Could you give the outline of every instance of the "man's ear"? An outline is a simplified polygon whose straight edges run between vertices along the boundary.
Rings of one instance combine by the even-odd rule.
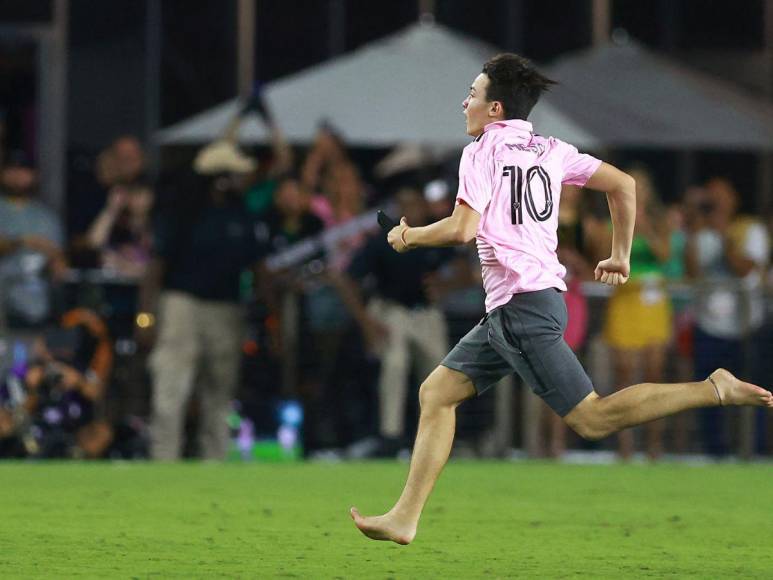
[[[503,116],[503,104],[499,101],[492,101],[489,108],[488,115],[490,117],[498,117]]]

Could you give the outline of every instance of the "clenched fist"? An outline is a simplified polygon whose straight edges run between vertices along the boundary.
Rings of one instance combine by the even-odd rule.
[[[629,260],[624,260],[613,258],[609,258],[598,263],[594,273],[596,280],[611,286],[617,286],[627,283],[630,273],[630,264]]]
[[[405,217],[401,217],[400,224],[391,229],[387,236],[387,240],[394,250],[400,253],[406,252],[410,249],[405,242],[405,237],[404,239],[405,232],[409,227]]]

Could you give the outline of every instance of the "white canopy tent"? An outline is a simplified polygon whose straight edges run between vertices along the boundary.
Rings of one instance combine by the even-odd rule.
[[[293,143],[307,143],[313,140],[320,122],[326,120],[339,130],[349,146],[390,147],[399,143],[412,143],[440,149],[464,147],[471,140],[465,133],[461,105],[470,84],[486,60],[498,52],[496,48],[459,34],[437,24],[414,24],[400,32],[362,47],[348,54],[268,84],[265,89],[265,97],[287,138]],[[160,144],[203,144],[219,136],[238,110],[239,103],[234,99],[160,131],[157,135]],[[539,133],[554,135],[583,148],[591,148],[601,144],[592,134],[553,107],[549,101],[537,105],[531,118]],[[241,142],[251,144],[268,142],[268,135],[261,123],[253,118],[241,125],[239,136]]]
[[[714,77],[701,73],[651,52],[636,42],[631,41],[622,45],[609,44],[569,54],[545,70],[546,74],[561,83],[547,97],[547,101],[572,119],[588,129],[604,144],[613,147],[655,147],[659,148],[768,151],[773,150],[773,105],[761,98],[754,98],[732,85]]]

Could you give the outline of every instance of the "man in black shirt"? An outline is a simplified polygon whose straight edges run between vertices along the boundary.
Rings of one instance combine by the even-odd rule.
[[[260,214],[261,222],[259,236],[267,244],[269,253],[273,254],[281,252],[296,243],[304,239],[321,234],[324,229],[324,224],[318,217],[309,211],[306,196],[302,190],[299,179],[291,172],[278,177],[273,196],[273,204]]]
[[[229,405],[237,389],[244,315],[239,303],[240,279],[242,272],[255,265],[264,253],[262,244],[257,237],[259,228],[244,208],[241,195],[257,164],[241,153],[232,142],[222,140],[200,151],[194,165],[197,175],[192,183],[178,183],[181,192],[173,206],[159,212],[154,239],[155,256],[141,290],[142,310],[137,318],[138,326],[151,328],[158,313],[158,339],[149,359],[153,385],[151,454],[154,459],[172,460],[180,458],[185,411],[197,377],[200,385],[201,407],[199,438],[201,456],[206,459],[224,459],[227,451]],[[158,301],[155,295],[160,286]]]
[[[449,248],[423,248],[413,252],[399,254],[392,250],[384,236],[379,235],[371,238],[354,258],[347,274],[341,276],[339,285],[343,300],[360,326],[370,349],[381,358],[381,368],[379,382],[379,429],[382,440],[381,454],[390,455],[399,449],[404,433],[407,383],[412,365],[422,377],[431,371],[445,355],[448,344],[446,320],[442,311],[437,304],[440,271],[457,257],[456,251]],[[405,188],[397,193],[400,215],[406,216],[409,223],[430,223],[427,204],[419,190]],[[355,280],[366,286],[369,281],[373,283],[373,295],[366,308]]]

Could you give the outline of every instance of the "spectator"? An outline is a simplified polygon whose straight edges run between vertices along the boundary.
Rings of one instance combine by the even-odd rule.
[[[630,277],[627,285],[616,287],[607,307],[604,336],[613,353],[615,381],[619,388],[634,383],[639,369],[643,373],[645,382],[660,383],[663,378],[666,349],[672,334],[672,314],[670,301],[666,292],[664,266],[670,258],[670,235],[665,218],[665,213],[657,195],[650,173],[641,167],[635,167],[627,171],[636,181],[637,214],[630,263]],[[647,452],[650,459],[656,459],[662,454],[663,420],[647,423]],[[624,430],[618,434],[620,457],[630,459],[634,450],[633,430]]]
[[[274,333],[272,344],[283,349],[285,355],[296,346],[303,355],[299,360],[299,376],[285,378],[290,382],[299,384],[285,384],[286,389],[293,391],[297,388],[304,407],[303,447],[311,452],[322,445],[320,433],[329,417],[324,404],[326,381],[332,371],[328,361],[335,351],[338,336],[333,333],[322,338],[321,327],[325,327],[326,319],[320,320],[315,310],[318,304],[314,299],[320,290],[319,280],[301,276],[299,269],[289,271],[283,271],[269,277],[265,275],[264,296],[270,311],[280,323],[267,330]],[[324,229],[324,223],[309,210],[309,195],[304,191],[298,178],[290,173],[279,179],[274,195],[273,204],[262,217],[263,223],[260,227],[260,238],[272,254],[276,254],[307,238],[321,234]],[[286,325],[293,317],[283,318],[287,313],[285,307],[289,304],[300,310],[300,330],[297,336],[298,344],[286,349],[291,340],[290,336],[299,330],[294,324],[292,330]],[[319,264],[321,272],[324,251],[320,250],[306,260]]]
[[[146,186],[146,158],[142,145],[136,137],[129,135],[121,135],[97,155],[92,175],[82,176],[80,184],[69,193],[67,222],[70,231],[77,233],[71,240],[69,250],[71,261],[77,267],[100,267],[103,262],[102,244],[95,244],[90,229],[98,222],[106,224],[105,211],[118,205],[113,192],[119,189],[123,191],[136,190]],[[121,198],[129,198],[127,194],[116,194]]]
[[[356,167],[351,162],[338,162],[328,173],[329,177],[327,181],[326,194],[317,193],[310,198],[310,209],[324,224],[328,228],[344,224],[364,211],[366,203],[366,188]],[[328,256],[328,266],[338,272],[345,270],[348,266],[354,253],[364,244],[366,237],[362,234],[356,234],[339,240]]]
[[[258,179],[253,183],[245,194],[245,205],[251,212],[260,215],[273,205],[273,196],[278,180],[292,170],[294,162],[294,153],[264,102],[258,88],[248,101],[241,113],[241,118],[253,112],[257,113],[269,131],[271,138],[271,154],[260,162]],[[233,123],[229,131],[233,137],[238,124]]]
[[[696,378],[705,378],[715,367],[723,367],[736,374],[748,374],[753,370],[747,367],[743,345],[746,338],[753,338],[763,325],[765,317],[764,276],[770,254],[770,241],[764,224],[755,218],[738,214],[740,196],[729,179],[714,177],[707,182],[704,189],[693,190],[686,201],[692,230],[688,240],[686,254],[689,274],[697,281],[695,303],[696,326],[694,334],[694,370]],[[701,411],[702,424],[707,451],[715,456],[727,453],[727,435],[724,431],[724,410],[718,407]]]
[[[138,183],[126,185],[116,185],[111,189],[107,203],[90,227],[87,236],[90,247],[100,253],[102,267],[111,270],[128,278],[142,278],[150,258],[151,235],[150,212],[153,204],[154,194],[148,186]]]
[[[153,459],[172,460],[181,457],[183,422],[196,379],[200,377],[201,414],[199,424],[200,453],[204,459],[225,459],[229,439],[227,416],[238,385],[243,319],[239,301],[240,277],[244,270],[256,264],[262,253],[253,218],[245,211],[242,196],[256,167],[255,160],[245,156],[231,141],[221,140],[203,149],[193,164],[197,175],[193,184],[177,183],[189,199],[178,199],[172,208],[160,212],[154,238],[154,255],[142,285],[140,301],[142,309],[137,318],[140,342],[149,343],[156,318],[158,322],[158,339],[149,359],[153,389],[152,398],[151,452]]]
[[[61,279],[66,271],[66,262],[62,251],[63,235],[62,227],[56,214],[34,199],[37,185],[37,172],[20,154],[16,154],[0,172],[0,185],[1,191],[0,207],[0,296],[7,325],[13,329],[27,329],[39,327],[49,321],[53,311],[53,288],[55,283]]]
[[[146,168],[146,160],[144,151],[141,144],[137,138],[131,135],[122,135],[114,140],[106,149],[101,152],[97,159],[96,174],[98,182],[108,191],[115,185],[128,185],[140,183],[145,178]]]
[[[331,167],[327,174],[324,192],[312,196],[310,208],[328,227],[342,223],[360,214],[365,206],[365,188],[358,171],[354,164],[348,161],[342,161]]]
[[[4,409],[0,410],[0,438],[5,439],[0,446],[13,455],[28,455],[44,458],[64,458],[75,457],[98,458],[103,456],[113,439],[113,428],[101,417],[100,406],[112,365],[112,349],[106,326],[93,312],[80,308],[66,312],[59,325],[48,330],[34,341],[33,358],[25,369],[14,369],[24,375],[25,398],[12,406],[10,397],[3,397]]]
[[[343,163],[348,163],[348,154],[342,140],[330,125],[324,123],[319,127],[314,144],[305,159],[301,169],[301,182],[305,190],[311,192],[322,192],[326,184],[327,175],[332,168]]]
[[[355,257],[347,274],[343,274],[338,280],[343,300],[359,325],[371,351],[378,354],[381,360],[379,383],[379,427],[381,447],[376,454],[386,456],[393,455],[400,449],[405,432],[405,404],[410,370],[414,366],[421,377],[427,375],[445,355],[448,339],[445,318],[435,299],[435,282],[440,270],[455,258],[455,251],[449,248],[427,248],[404,254],[394,253],[383,235],[378,235],[369,241]],[[429,212],[422,193],[414,189],[403,189],[396,194],[400,212],[410,224],[428,224]],[[375,279],[374,296],[366,307],[355,280],[362,282],[369,276]]]
[[[286,174],[278,180],[273,196],[273,203],[261,217],[263,223],[261,235],[272,253],[280,252],[295,243],[305,238],[322,233],[325,224],[309,210],[309,197],[302,188],[299,180],[293,174]]]

